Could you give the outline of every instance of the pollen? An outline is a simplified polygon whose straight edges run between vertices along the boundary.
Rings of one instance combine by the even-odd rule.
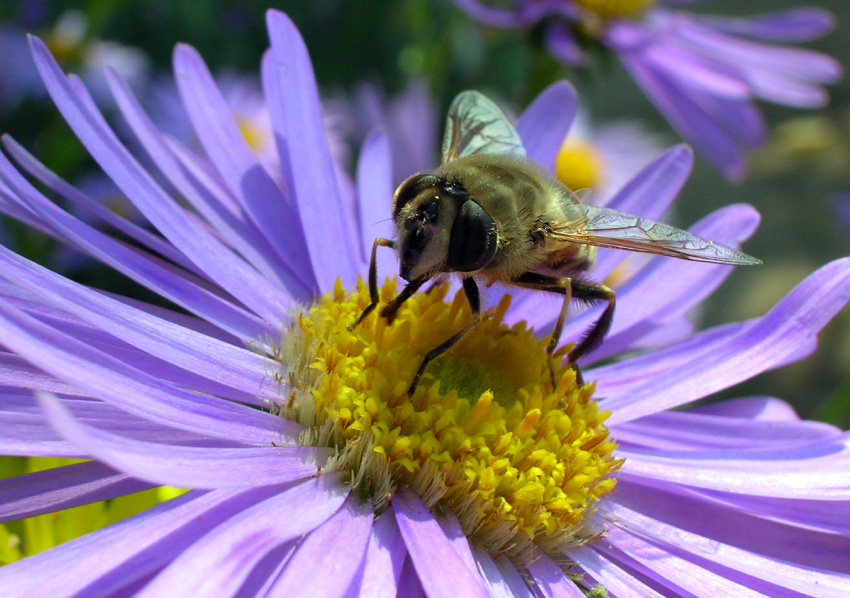
[[[567,138],[562,145],[556,157],[556,175],[559,181],[573,191],[595,188],[605,179],[605,168],[604,161],[598,150],[588,141]]]
[[[589,522],[598,500],[615,486],[612,474],[622,464],[612,457],[615,446],[603,424],[608,415],[592,400],[593,384],[577,386],[573,369],[560,364],[556,372],[557,386],[553,390],[545,350],[548,339],[537,337],[523,322],[509,326],[503,321],[511,299],[506,295],[452,350],[429,364],[412,398],[406,393],[424,355],[458,331],[471,317],[463,292],[447,302],[448,285],[442,284],[407,300],[392,323],[374,312],[352,331],[347,330],[369,303],[369,292],[361,280],[356,291],[349,293],[339,284],[313,306],[294,316],[278,353],[285,373],[274,378],[288,384],[280,415],[307,426],[302,443],[336,448],[336,453],[324,469],[342,471],[348,483],[380,512],[399,488],[411,488],[433,512],[453,511],[470,540],[494,555],[505,554],[519,562],[528,562],[535,544],[554,555],[599,535]],[[380,290],[382,304],[396,293],[396,283],[388,280]]]
[[[575,0],[578,5],[602,19],[629,18],[636,18],[643,14],[646,10],[654,4],[654,0]]]

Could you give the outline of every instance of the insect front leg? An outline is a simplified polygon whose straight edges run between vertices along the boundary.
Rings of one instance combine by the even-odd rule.
[[[348,327],[348,331],[353,331],[375,308],[379,302],[379,296],[377,282],[377,275],[376,252],[378,246],[395,248],[395,241],[379,237],[375,239],[372,249],[368,278],[368,283],[370,295],[370,303],[364,310],[354,323]]]
[[[465,278],[463,281],[463,288],[472,312],[470,321],[457,333],[444,342],[427,353],[423,359],[417,372],[408,390],[408,397],[413,395],[421,377],[430,361],[440,356],[457,343],[474,325],[480,321],[480,294],[476,282],[471,278]]]

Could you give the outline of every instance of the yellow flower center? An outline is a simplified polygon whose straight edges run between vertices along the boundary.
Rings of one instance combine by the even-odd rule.
[[[637,18],[644,12],[654,4],[654,0],[575,0],[576,4],[595,14],[602,19],[621,18]]]
[[[243,117],[236,117],[236,123],[239,131],[249,147],[255,152],[260,152],[265,151],[268,144],[268,137],[264,128],[261,124],[249,118]]]
[[[612,474],[621,464],[611,456],[615,446],[603,424],[609,413],[600,412],[592,397],[592,385],[577,386],[573,370],[560,364],[556,372],[557,387],[552,389],[545,350],[547,339],[538,338],[522,323],[509,327],[502,321],[511,299],[506,296],[458,345],[429,365],[412,398],[406,393],[424,354],[457,332],[471,317],[465,296],[459,292],[451,303],[444,302],[447,284],[413,296],[401,307],[393,324],[373,312],[353,332],[347,329],[369,303],[369,294],[362,280],[353,294],[339,284],[308,311],[296,315],[278,355],[286,370],[281,378],[292,388],[280,414],[308,426],[303,443],[336,447],[337,453],[325,470],[344,470],[350,484],[380,511],[398,488],[411,487],[431,510],[452,509],[469,538],[493,554],[504,553],[519,561],[529,558],[534,543],[553,554],[594,537],[600,530],[589,530],[589,517],[597,500],[615,486]],[[380,289],[382,303],[394,296],[396,283],[389,281]]]
[[[568,138],[562,145],[556,157],[556,175],[559,180],[570,189],[574,191],[593,188],[600,184],[604,177],[604,162],[601,156],[594,146],[585,140]]]

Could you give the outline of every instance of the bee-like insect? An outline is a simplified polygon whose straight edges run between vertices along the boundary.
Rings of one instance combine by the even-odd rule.
[[[450,273],[458,273],[473,314],[469,322],[454,335],[425,355],[407,393],[412,396],[428,363],[456,344],[480,319],[480,298],[477,283],[500,283],[561,294],[564,299],[547,348],[553,388],[555,384],[553,357],[572,298],[588,303],[607,302],[604,312],[567,355],[581,382],[577,360],[599,346],[611,326],[615,305],[615,291],[582,277],[593,265],[597,246],[731,265],[756,265],[761,261],[734,249],[696,236],[680,229],[612,209],[582,204],[577,195],[528,159],[520,137],[509,119],[492,101],[477,91],[464,91],[455,98],[449,110],[442,150],[442,164],[432,173],[417,173],[398,186],[393,199],[392,213],[398,240],[377,238],[373,244],[369,274],[370,304],[350,328],[356,327],[379,303],[375,254],[378,246],[397,249],[400,259],[400,276],[409,283],[379,313],[391,321],[402,304],[428,280]]]

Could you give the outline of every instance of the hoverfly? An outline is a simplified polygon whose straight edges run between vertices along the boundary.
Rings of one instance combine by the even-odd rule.
[[[457,272],[471,308],[472,318],[462,329],[426,354],[407,392],[412,395],[429,362],[453,347],[481,318],[478,281],[488,286],[496,282],[563,295],[563,302],[547,348],[550,373],[555,387],[553,358],[565,321],[568,305],[573,298],[587,303],[607,302],[603,312],[581,340],[569,352],[568,359],[582,382],[577,360],[598,347],[611,327],[615,306],[615,292],[608,287],[583,277],[594,265],[596,247],[614,248],[691,260],[732,265],[753,265],[761,263],[758,259],[677,228],[612,209],[581,204],[580,197],[527,158],[520,136],[508,118],[492,101],[477,91],[464,91],[455,98],[449,109],[442,149],[442,163],[434,172],[413,174],[396,189],[393,200],[392,213],[398,239],[377,238],[373,244],[369,273],[370,303],[350,329],[356,327],[379,303],[375,254],[378,246],[396,248],[400,258],[400,275],[408,284],[379,313],[391,322],[401,305],[427,281]]]

